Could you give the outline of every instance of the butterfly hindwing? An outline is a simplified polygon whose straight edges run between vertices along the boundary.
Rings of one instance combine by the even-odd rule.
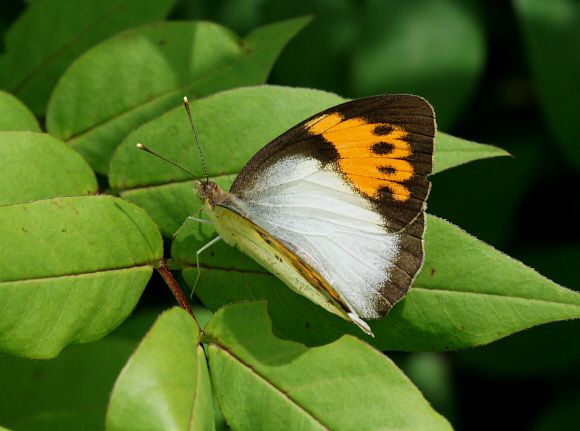
[[[380,295],[375,304],[376,309],[379,315],[384,316],[392,307],[397,302],[405,296],[409,289],[414,278],[422,267],[424,255],[423,246],[423,236],[425,228],[425,216],[422,212],[404,231],[400,241],[399,253],[388,279],[380,290]]]

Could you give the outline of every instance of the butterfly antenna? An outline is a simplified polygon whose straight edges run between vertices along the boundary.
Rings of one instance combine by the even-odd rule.
[[[186,109],[190,122],[194,135],[195,139],[201,158],[205,174],[206,174],[206,180],[209,184],[209,178],[208,173],[203,155],[197,136],[190,110],[188,99],[187,97],[184,97],[184,105]]]
[[[168,159],[158,154],[146,147],[140,143],[139,142],[136,146],[136,147],[145,151],[173,165],[192,176],[193,177],[198,181],[201,183],[203,181],[195,175],[189,171],[179,165]]]

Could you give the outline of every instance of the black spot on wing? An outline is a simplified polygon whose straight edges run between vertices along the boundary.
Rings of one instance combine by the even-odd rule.
[[[426,200],[430,190],[430,183],[425,177],[419,176],[413,176],[408,180],[400,183],[409,190],[411,195],[408,199],[403,201],[397,200],[390,188],[386,187],[378,189],[378,197],[371,199],[376,210],[382,217],[385,227],[392,232],[398,232],[406,228],[412,222],[413,222],[424,209]]]
[[[387,155],[391,153],[394,149],[394,145],[388,142],[379,142],[372,145],[371,150],[374,154],[381,155]]]
[[[377,136],[384,136],[388,135],[394,130],[393,127],[387,124],[381,124],[377,126],[373,129],[373,134]]]
[[[387,175],[393,175],[397,172],[396,169],[393,168],[388,166],[379,166],[378,170],[383,173]]]

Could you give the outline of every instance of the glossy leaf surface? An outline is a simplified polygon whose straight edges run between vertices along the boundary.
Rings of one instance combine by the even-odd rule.
[[[427,429],[434,430],[451,430],[449,423],[434,411],[418,390],[386,356],[354,337],[347,335],[330,344],[320,347],[308,348],[302,344],[278,339],[272,333],[265,302],[254,302],[227,306],[217,312],[206,327],[204,339],[209,342],[208,351],[211,375],[219,404],[230,426],[237,430],[263,430],[286,429],[319,430],[358,430],[362,429],[407,430]]]
[[[107,415],[106,431],[121,430],[215,430],[215,424],[212,394],[204,349],[198,342],[199,330],[194,320],[182,309],[175,308],[162,314],[155,323],[131,358],[117,380],[111,398]]]
[[[0,206],[0,227],[3,244],[0,250],[0,352],[13,355],[35,358],[50,358],[56,356],[66,345],[94,341],[104,336],[118,326],[132,311],[152,273],[152,267],[162,256],[163,251],[161,237],[155,225],[143,210],[123,200],[108,196],[47,199],[28,203]]]
[[[0,169],[0,205],[64,196],[95,194],[97,190],[97,182],[94,174],[84,159],[77,153],[61,141],[47,134],[32,132],[13,132],[0,132],[0,155],[2,169]]]

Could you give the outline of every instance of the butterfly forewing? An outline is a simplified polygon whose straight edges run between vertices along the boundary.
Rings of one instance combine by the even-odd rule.
[[[261,171],[283,158],[300,157],[313,158],[321,164],[321,168],[330,167],[345,178],[355,192],[360,194],[373,203],[377,212],[383,215],[384,224],[392,231],[399,231],[415,219],[422,210],[430,189],[430,184],[426,177],[432,172],[435,129],[434,113],[432,107],[421,97],[410,95],[381,95],[350,101],[324,111],[302,122],[285,133],[260,150],[248,163],[235,180],[230,191],[241,196],[259,186],[262,178]]]

